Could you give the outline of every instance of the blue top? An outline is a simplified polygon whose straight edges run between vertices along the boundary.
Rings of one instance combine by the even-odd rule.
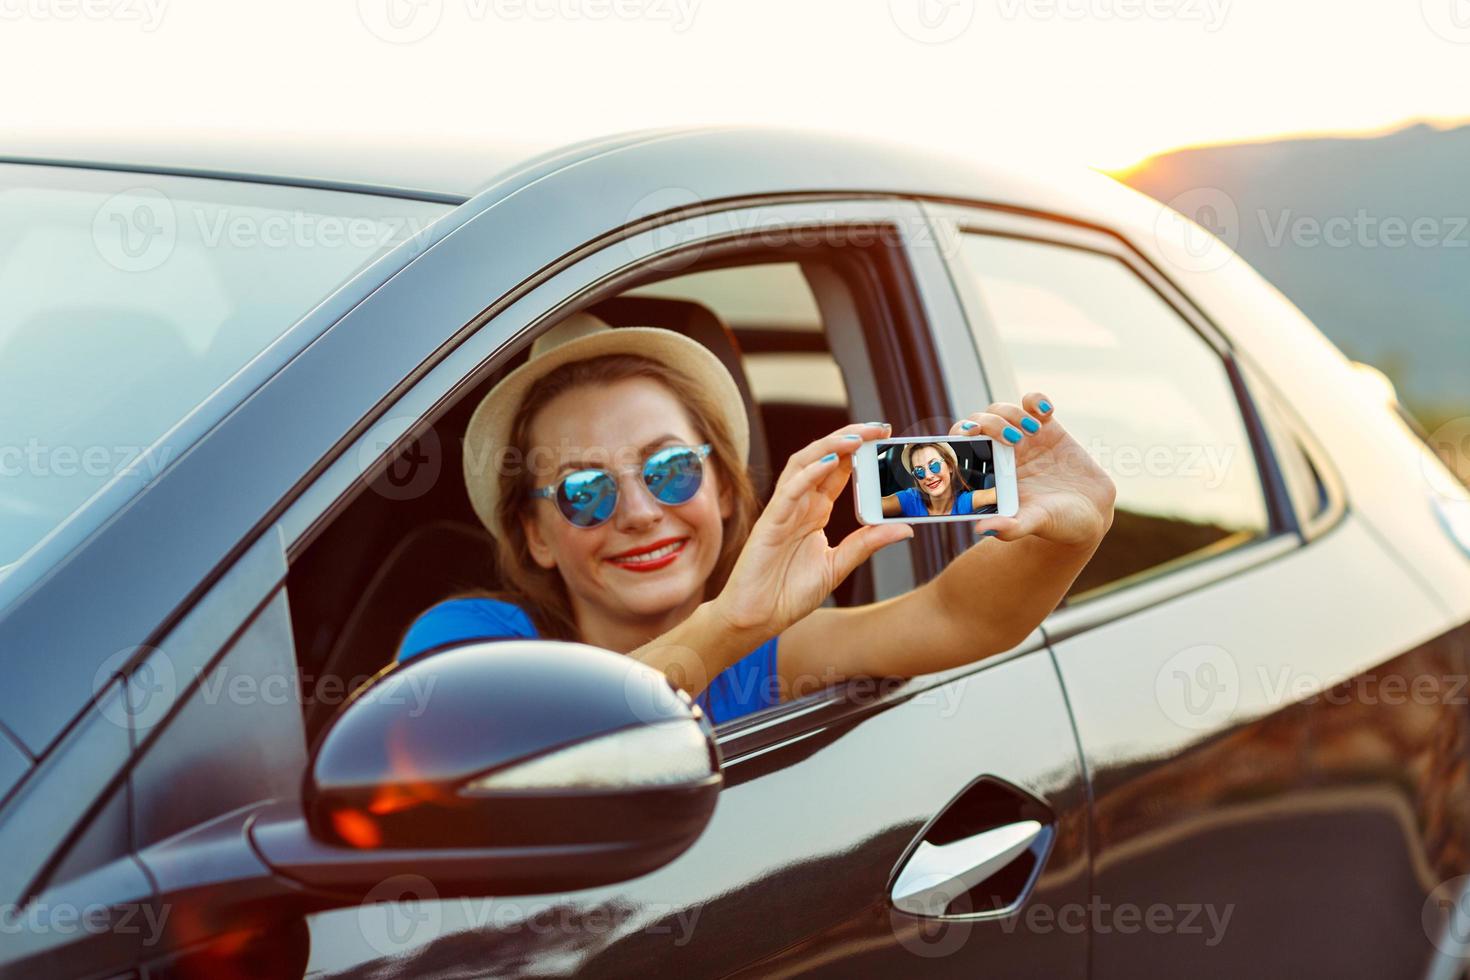
[[[930,516],[926,503],[918,487],[910,487],[896,493],[902,508],[902,517],[923,517]],[[974,513],[972,491],[964,491],[957,496],[951,511],[951,515],[968,515]]]
[[[410,626],[396,655],[399,662],[469,639],[537,638],[537,630],[527,614],[513,603],[487,598],[464,598],[443,602],[427,610]],[[779,700],[776,667],[778,637],[773,637],[715,677],[710,686],[695,699],[716,725],[776,704]]]

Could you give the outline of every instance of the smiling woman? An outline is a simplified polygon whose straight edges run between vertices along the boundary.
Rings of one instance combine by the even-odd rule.
[[[847,424],[792,454],[760,515],[749,475],[750,425],[739,386],[719,358],[695,341],[667,329],[610,326],[590,314],[578,312],[537,337],[527,360],[486,393],[470,420],[464,441],[465,485],[476,514],[495,539],[505,592],[456,597],[432,607],[409,627],[397,652],[400,661],[478,639],[538,636],[577,640],[632,656],[658,668],[692,695],[717,724],[772,705],[819,677],[824,686],[854,676],[904,676],[938,670],[1007,649],[1035,628],[1085,563],[1111,521],[1112,482],[1064,433],[1048,400],[1033,392],[1023,406],[996,404],[953,428],[997,437],[1020,424],[1035,444],[1018,446],[1022,505],[1015,517],[977,516],[977,526],[1007,542],[1013,601],[1002,601],[977,624],[971,606],[951,601],[951,590],[972,592],[976,581],[995,581],[995,541],[978,544],[927,585],[880,604],[818,609],[843,579],[881,547],[913,536],[904,523],[861,527],[832,547],[824,534],[834,501],[848,481],[856,448],[891,431],[886,423]],[[953,499],[958,470],[942,440],[915,450],[914,467],[938,464],[923,492]],[[930,640],[918,654],[901,636],[917,616],[933,624]]]

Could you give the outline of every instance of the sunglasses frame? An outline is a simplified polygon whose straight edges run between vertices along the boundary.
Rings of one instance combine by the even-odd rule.
[[[619,475],[610,470],[599,467],[585,467],[569,472],[551,484],[528,490],[528,497],[547,499],[555,505],[556,512],[571,526],[580,529],[590,529],[601,526],[611,520],[616,511],[621,491]],[[614,493],[613,507],[607,518],[591,524],[578,524],[557,505],[557,496],[564,483],[575,474],[589,471],[601,473],[613,479]],[[639,469],[639,474],[645,487],[656,502],[665,507],[683,506],[693,499],[699,488],[687,499],[678,503],[668,503],[658,498],[649,485],[647,467],[652,458],[662,452],[672,449],[686,449],[692,451],[700,465],[700,487],[703,483],[705,462],[712,451],[712,443],[695,445],[674,444],[661,447],[650,454]]]
[[[936,459],[929,462],[928,469],[930,475],[937,475],[942,468],[942,464],[941,460]],[[916,481],[922,481],[925,477],[924,473],[925,467],[921,465],[910,469],[910,474],[914,477]]]

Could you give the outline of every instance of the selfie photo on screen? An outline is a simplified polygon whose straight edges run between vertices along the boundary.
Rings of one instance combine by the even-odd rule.
[[[920,517],[954,515],[992,514],[997,512],[997,496],[991,444],[985,441],[936,440],[883,447],[879,454],[883,501],[882,512],[885,517]]]

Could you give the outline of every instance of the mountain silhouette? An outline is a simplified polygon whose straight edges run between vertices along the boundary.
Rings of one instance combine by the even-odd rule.
[[[1206,223],[1304,311],[1349,356],[1380,367],[1395,382],[1402,401],[1430,427],[1470,412],[1470,124],[1442,130],[1421,122],[1380,137],[1303,138],[1191,148],[1159,155],[1115,177],[1165,203],[1187,192],[1207,187],[1222,191],[1235,206],[1235,215],[1210,214]]]

